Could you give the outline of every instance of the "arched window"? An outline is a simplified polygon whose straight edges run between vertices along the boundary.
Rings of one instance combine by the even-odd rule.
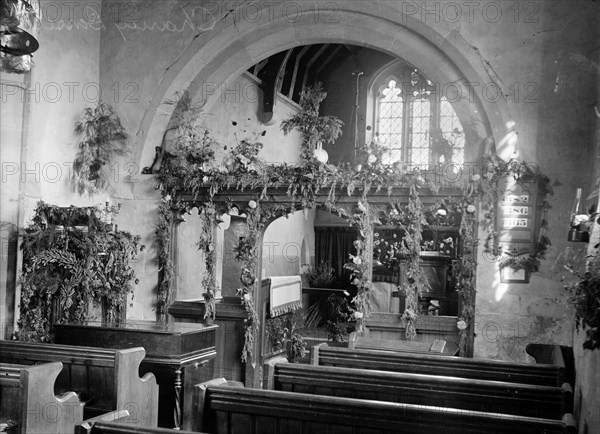
[[[450,163],[462,165],[464,161],[464,131],[459,119],[450,102],[436,91],[436,86],[415,69],[405,68],[397,70],[398,74],[379,81],[375,96],[376,100],[374,105],[375,113],[374,125],[375,133],[374,139],[389,149],[385,163],[400,162],[428,170],[441,163]]]

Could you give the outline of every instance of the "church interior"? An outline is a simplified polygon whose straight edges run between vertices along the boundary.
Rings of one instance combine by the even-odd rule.
[[[199,433],[600,433],[600,98],[600,3],[594,0],[489,0],[473,1],[337,0],[0,0],[0,326],[0,432],[29,434],[194,432]]]

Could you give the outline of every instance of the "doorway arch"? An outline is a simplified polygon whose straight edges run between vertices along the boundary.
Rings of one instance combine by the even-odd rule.
[[[455,84],[461,93],[467,97],[473,105],[472,116],[481,139],[490,136],[498,138],[505,134],[505,125],[510,119],[506,100],[488,101],[472,89],[474,83],[482,84],[490,81],[485,62],[477,50],[443,21],[432,26],[409,15],[402,14],[400,7],[379,2],[337,2],[334,10],[325,10],[327,5],[335,4],[331,2],[311,2],[304,11],[298,3],[292,21],[286,3],[255,5],[259,19],[237,21],[224,19],[217,22],[214,28],[198,36],[170,68],[157,87],[142,119],[135,147],[135,160],[140,163],[152,160],[155,145],[161,142],[174,107],[164,105],[163,101],[179,91],[186,90],[193,96],[206,102],[207,110],[217,101],[228,84],[250,66],[271,55],[295,46],[317,43],[337,43],[358,45],[382,51],[391,55],[403,58],[430,77],[434,82]]]

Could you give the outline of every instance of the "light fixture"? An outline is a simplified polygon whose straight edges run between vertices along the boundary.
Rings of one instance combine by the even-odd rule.
[[[35,52],[39,47],[39,43],[36,38],[39,33],[41,25],[41,17],[39,0],[0,0],[0,67],[8,72],[21,73],[29,71],[31,67],[31,54]]]

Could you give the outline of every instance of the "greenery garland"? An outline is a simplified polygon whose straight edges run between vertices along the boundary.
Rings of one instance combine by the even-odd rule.
[[[240,277],[241,287],[237,289],[237,294],[240,296],[248,317],[244,320],[245,326],[245,336],[241,359],[244,363],[248,361],[248,356],[252,356],[255,339],[255,336],[258,331],[259,323],[255,300],[257,280],[255,272],[258,261],[258,253],[262,226],[260,214],[260,207],[258,201],[250,201],[248,205],[246,222],[248,229],[248,235],[241,239],[236,251],[236,259],[242,262],[242,269]]]
[[[471,186],[466,192],[466,197],[475,192],[480,192],[483,198],[484,216],[488,235],[484,244],[484,253],[495,258],[500,258],[499,268],[510,268],[516,271],[524,269],[529,272],[537,272],[541,262],[544,258],[548,248],[551,244],[550,239],[545,235],[548,229],[547,212],[549,205],[547,199],[553,192],[549,178],[540,172],[538,168],[528,163],[513,159],[505,161],[494,155],[489,155],[483,161],[483,177],[477,174],[473,176]],[[502,256],[502,247],[497,241],[498,234],[496,216],[500,180],[507,177],[512,177],[518,185],[533,184],[537,186],[539,196],[542,203],[542,218],[539,230],[539,236],[532,253],[528,255],[514,256]]]
[[[111,222],[119,207],[86,207],[82,208],[72,207],[65,208],[47,204],[41,201],[37,205],[32,222],[22,233],[23,271],[20,277],[21,285],[20,313],[17,337],[22,340],[52,341],[52,324],[70,321],[82,322],[90,318],[89,306],[93,303],[103,303],[106,310],[106,320],[115,321],[121,313],[128,296],[138,282],[130,263],[143,248],[139,237],[124,231],[115,230]]]
[[[600,256],[599,252],[600,244],[596,244],[587,251],[577,251],[569,247],[558,257],[554,265],[556,273],[560,270],[562,284],[569,294],[569,301],[574,306],[577,331],[584,329],[585,335],[583,348],[589,350],[600,349]]]
[[[157,249],[158,253],[159,285],[157,293],[157,319],[161,322],[166,322],[166,311],[170,298],[174,276],[174,266],[171,257],[171,242],[172,234],[173,212],[171,208],[171,197],[167,195],[162,197],[158,207],[158,219],[155,231]]]

